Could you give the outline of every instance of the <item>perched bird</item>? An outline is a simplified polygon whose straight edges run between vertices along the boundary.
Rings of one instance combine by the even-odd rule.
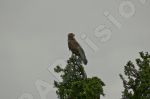
[[[75,34],[71,33],[69,33],[68,36],[68,46],[69,50],[71,50],[73,54],[74,54],[80,57],[84,64],[86,65],[87,64],[87,60],[83,49],[82,48],[79,44],[74,37],[75,37]]]

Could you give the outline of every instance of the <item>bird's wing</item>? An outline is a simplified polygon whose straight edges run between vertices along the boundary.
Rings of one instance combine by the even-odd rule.
[[[86,66],[87,62],[87,60],[83,49],[79,44],[78,49],[79,53],[81,58]]]

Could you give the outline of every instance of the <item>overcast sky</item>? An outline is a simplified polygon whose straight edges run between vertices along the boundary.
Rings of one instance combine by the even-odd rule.
[[[56,94],[52,87],[54,80],[58,79],[57,75],[52,72],[54,64],[57,64],[60,60],[65,62],[71,56],[71,52],[68,50],[67,41],[67,35],[70,31],[76,34],[76,38],[83,48],[88,59],[88,63],[85,67],[88,77],[97,76],[102,79],[105,83],[104,91],[106,96],[101,99],[120,99],[123,88],[122,82],[118,75],[124,71],[123,66],[130,60],[134,61],[135,58],[139,57],[138,52],[143,51],[150,51],[150,38],[150,4],[149,0],[80,0],[20,0],[0,0],[0,99],[24,99],[24,97],[28,97],[25,99],[57,99]],[[45,86],[45,89],[43,89],[39,86]]]

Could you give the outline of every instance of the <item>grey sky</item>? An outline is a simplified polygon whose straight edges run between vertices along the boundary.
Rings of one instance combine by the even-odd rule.
[[[37,81],[42,80],[46,83],[53,84],[54,77],[48,70],[49,65],[54,64],[56,60],[62,59],[67,60],[71,54],[68,49],[67,44],[67,35],[69,32],[73,32],[76,34],[76,38],[80,43],[84,49],[89,63],[84,67],[89,77],[96,76],[100,77],[104,81],[106,85],[104,89],[106,96],[101,99],[119,99],[121,96],[121,91],[123,90],[122,83],[118,75],[119,73],[123,73],[123,67],[128,60],[133,60],[137,57],[139,57],[138,52],[141,51],[150,51],[149,41],[150,33],[150,4],[149,0],[134,0],[125,2],[124,0],[81,0],[58,0],[0,0],[0,82],[0,99],[23,99],[22,95],[29,94],[33,96],[33,99],[45,99],[40,97],[40,95],[35,84]],[[105,33],[99,31],[101,37],[96,37],[95,32],[99,25],[105,26]],[[104,12],[108,12],[121,26],[120,28],[104,15]],[[51,89],[47,95],[47,99],[56,99],[56,93]],[[90,40],[97,48],[97,50],[93,50],[93,46],[88,44]],[[123,6],[127,12],[119,12]],[[87,38],[82,40],[81,34],[85,34]],[[106,42],[101,42],[103,38]],[[108,40],[105,38],[109,36]],[[32,99],[32,97],[27,98]]]

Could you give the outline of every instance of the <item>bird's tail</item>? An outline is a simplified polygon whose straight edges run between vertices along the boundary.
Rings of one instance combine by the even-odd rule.
[[[84,57],[83,62],[86,66],[87,64],[87,59],[85,58]]]
[[[79,50],[80,56],[84,64],[86,65],[88,61],[87,60],[84,52],[82,48],[80,46]]]

